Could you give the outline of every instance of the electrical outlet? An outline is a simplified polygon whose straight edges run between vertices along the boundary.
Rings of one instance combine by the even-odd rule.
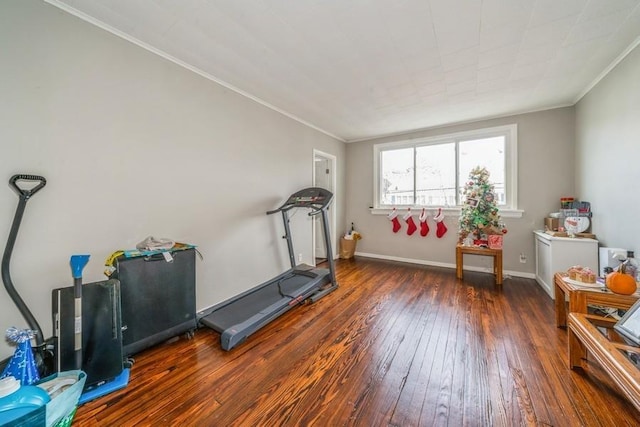
[[[302,262],[302,253],[299,253],[298,256],[298,262]]]
[[[520,263],[526,263],[527,261],[527,259],[524,253],[521,253],[520,256],[519,261],[520,259]]]

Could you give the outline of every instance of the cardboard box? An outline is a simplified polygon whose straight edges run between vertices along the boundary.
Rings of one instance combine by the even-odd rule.
[[[567,232],[563,232],[547,230],[546,229],[545,233],[553,237],[568,237],[568,233]]]
[[[558,231],[559,225],[559,218],[555,218],[547,217],[544,221],[545,230]]]
[[[596,237],[596,235],[592,233],[589,233],[585,232],[583,233],[576,233],[576,235],[575,236],[579,238],[586,238],[595,239]]]

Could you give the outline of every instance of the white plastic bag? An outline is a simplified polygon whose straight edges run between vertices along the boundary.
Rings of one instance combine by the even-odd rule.
[[[136,245],[136,249],[143,251],[157,251],[168,250],[172,249],[175,244],[173,240],[165,238],[154,238],[153,236],[149,236],[141,242]]]

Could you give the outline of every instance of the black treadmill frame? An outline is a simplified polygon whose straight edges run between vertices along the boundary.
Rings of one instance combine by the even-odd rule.
[[[327,211],[333,199],[333,194],[328,190],[317,187],[311,187],[299,191],[290,196],[284,204],[277,209],[267,212],[267,216],[281,211],[283,220],[289,256],[291,268],[278,276],[215,306],[205,315],[198,319],[200,323],[215,330],[221,334],[221,347],[225,350],[230,350],[245,340],[252,334],[292,308],[307,301],[314,302],[338,288],[335,273],[335,264],[332,251]],[[306,265],[296,265],[295,256],[289,223],[289,211],[295,208],[310,208],[309,216],[321,215],[327,258],[329,269],[316,268]],[[230,325],[225,317],[228,310],[241,310],[244,300],[246,305],[247,299],[264,296],[265,306]],[[295,276],[309,278],[285,296],[279,288],[279,284]]]

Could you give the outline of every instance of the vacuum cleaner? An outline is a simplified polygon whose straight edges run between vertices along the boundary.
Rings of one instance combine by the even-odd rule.
[[[89,260],[89,255],[72,255],[70,261],[74,283],[73,287],[74,289],[74,359],[76,369],[82,369],[83,362],[82,345],[82,272]]]
[[[19,197],[19,201],[10,231],[2,260],[1,271],[3,283],[9,295],[26,321],[29,327],[35,334],[35,347],[33,347],[35,361],[41,378],[53,373],[53,353],[47,349],[42,330],[39,324],[15,288],[11,278],[9,269],[11,257],[18,232],[27,202],[32,197],[46,185],[46,180],[43,176],[19,174],[10,177],[9,184]]]

